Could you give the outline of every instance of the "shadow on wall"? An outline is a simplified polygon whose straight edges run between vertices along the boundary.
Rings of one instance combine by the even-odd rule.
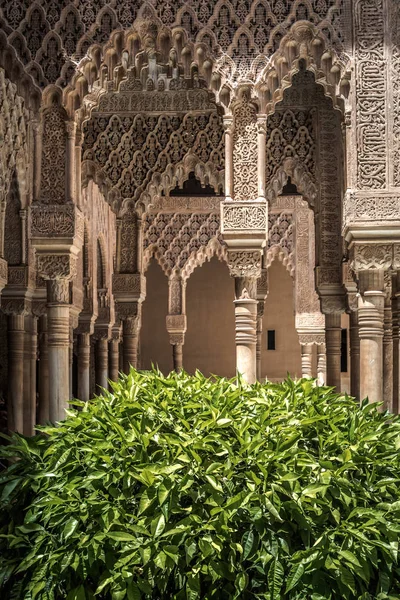
[[[169,337],[166,328],[166,317],[168,313],[168,296],[169,290],[167,278],[155,259],[152,259],[146,274],[146,298],[143,304],[142,320],[142,324],[140,336],[140,367],[143,369],[150,369],[152,364],[158,365],[160,370],[165,374],[169,373],[173,369],[172,354],[172,348],[169,342]]]
[[[286,378],[288,372],[294,377],[301,377],[301,348],[295,326],[294,293],[294,287],[292,278],[282,263],[278,260],[274,260],[268,270],[269,280],[269,293],[265,305],[265,311],[263,320],[262,351],[261,359],[262,363],[261,370],[262,378],[267,377],[271,380],[281,381]],[[268,350],[268,331],[275,331],[275,350]]]
[[[217,374],[221,376],[233,377],[235,373],[236,358],[235,337],[234,296],[234,280],[230,277],[227,265],[214,257],[208,262],[194,271],[187,283],[187,297],[186,306],[188,327],[183,354],[183,363],[185,370],[193,374],[197,367],[204,375]]]

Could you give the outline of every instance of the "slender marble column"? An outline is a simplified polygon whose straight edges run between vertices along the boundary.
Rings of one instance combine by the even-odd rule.
[[[322,386],[325,385],[326,379],[326,349],[325,344],[317,344],[317,375],[318,385]]]
[[[74,338],[74,330],[72,326],[70,326],[69,331],[69,397],[71,400],[74,396],[73,389],[73,364],[74,354],[73,350]]]
[[[128,374],[131,367],[137,369],[138,342],[139,326],[138,317],[128,317],[123,322],[123,367],[124,373]]]
[[[47,315],[40,316],[39,357],[39,367],[38,390],[39,394],[38,413],[38,424],[45,424],[49,419],[49,372],[48,351],[47,328]]]
[[[312,344],[303,344],[301,347],[301,352],[302,374],[302,378],[312,378]]]
[[[99,394],[103,392],[103,389],[108,389],[108,340],[105,338],[101,338],[96,341],[95,368],[95,372],[97,392]]]
[[[382,401],[383,397],[383,329],[384,305],[384,270],[358,271],[360,288],[359,307],[360,361],[360,395],[361,399],[368,397],[371,402]]]
[[[74,201],[76,192],[75,181],[76,176],[75,169],[75,147],[76,125],[75,121],[67,121],[66,124],[67,141],[66,146],[66,190],[65,190],[67,201]]]
[[[266,194],[266,145],[267,115],[258,115],[257,120],[257,130],[258,152],[258,165],[257,169],[258,173],[258,200],[260,201],[265,200]]]
[[[67,279],[47,280],[48,308],[48,341],[49,375],[50,420],[53,422],[61,420],[65,418],[65,410],[68,406],[69,398],[69,289],[69,282]]]
[[[351,311],[350,314],[350,392],[352,396],[358,400],[360,400],[360,342],[358,322],[358,311]]]
[[[257,277],[235,277],[235,299],[234,304],[235,308],[236,352],[236,368],[238,373],[242,375],[246,382],[250,384],[255,383],[256,379],[257,363],[257,358],[256,354],[257,346],[257,307],[258,303],[255,298],[257,293]]]
[[[400,271],[393,277],[392,284],[393,293],[392,298],[392,328],[393,350],[393,413],[398,414],[400,405],[399,401],[400,385],[400,284]]]
[[[392,411],[393,409],[393,344],[392,321],[392,311],[390,306],[386,306],[384,309],[384,324],[383,347],[383,395],[384,405],[387,410]]]
[[[226,200],[232,200],[234,192],[233,187],[233,120],[232,116],[224,116],[223,121],[224,128],[225,134],[225,192]]]
[[[341,388],[341,313],[332,313],[325,316],[326,330],[326,353],[327,375],[327,385],[335,387],[337,392],[340,392]]]
[[[180,372],[183,368],[183,344],[174,344],[172,345],[173,351],[173,365],[174,369],[176,372]]]
[[[23,378],[24,370],[23,366],[24,358],[24,331],[25,327],[24,320],[24,315],[14,314],[8,315],[8,395],[9,403],[8,426],[9,430],[23,433],[24,429],[24,414],[23,391]]]
[[[91,349],[90,340],[90,333],[83,333],[78,335],[78,346],[77,350],[78,354],[78,398],[86,403],[90,398],[90,347]]]
[[[262,376],[262,339],[263,323],[264,309],[265,305],[264,301],[258,301],[257,310],[257,327],[256,332],[257,336],[256,351],[256,368],[257,380],[261,382]]]
[[[34,434],[34,430],[36,423],[36,395],[37,391],[36,380],[37,341],[37,317],[33,315],[26,315],[25,320],[24,353],[24,434],[30,436]]]
[[[112,338],[109,343],[109,379],[113,381],[118,381],[119,375],[119,348],[120,344],[118,339]]]

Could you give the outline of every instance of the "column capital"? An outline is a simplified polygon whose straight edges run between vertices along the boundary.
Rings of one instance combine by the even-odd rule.
[[[56,243],[57,248],[77,254],[80,250],[83,244],[84,234],[84,217],[82,212],[72,203],[60,205],[45,205],[37,204],[30,207],[30,235],[32,243],[38,252],[50,252]]]
[[[260,250],[228,250],[228,268],[232,277],[243,278],[253,278],[258,279],[261,275],[262,255]]]
[[[113,293],[116,300],[119,304],[123,304],[125,298],[131,300],[133,299],[138,302],[145,300],[146,290],[146,277],[140,273],[113,273]]]
[[[187,322],[186,315],[182,314],[177,315],[167,315],[166,320],[166,328],[169,335],[170,343],[172,345],[183,345],[184,343],[185,333],[187,329]]]
[[[8,278],[8,265],[6,260],[0,257],[0,292],[6,286]]]
[[[51,279],[47,280],[47,296],[49,304],[60,304],[69,305],[70,301],[70,296],[69,279],[63,278],[65,279]]]

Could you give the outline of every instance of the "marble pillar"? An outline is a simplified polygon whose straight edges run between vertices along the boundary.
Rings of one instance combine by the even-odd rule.
[[[24,399],[23,392],[24,370],[24,348],[25,326],[25,319],[24,315],[18,314],[10,314],[8,317],[8,403],[9,410],[8,417],[8,427],[10,431],[15,431],[20,433],[24,433]]]
[[[74,349],[74,330],[72,326],[70,326],[69,331],[69,397],[71,400],[74,396],[73,389],[73,371]]]
[[[256,354],[257,344],[257,300],[255,299],[257,282],[257,278],[247,278],[235,277],[235,290],[236,300],[234,301],[235,313],[236,368],[238,373],[242,375],[245,381],[250,384],[256,383],[256,366],[257,358]]]
[[[384,270],[372,270],[358,272],[360,291],[358,303],[360,346],[360,399],[368,398],[370,402],[382,401],[383,397],[383,345],[384,291]]]
[[[390,306],[385,306],[384,311],[384,324],[383,347],[383,398],[385,409],[386,409],[392,412],[393,408],[393,344],[392,321],[392,311]]]
[[[137,365],[139,333],[139,321],[138,317],[128,317],[123,322],[123,367],[124,373],[128,374],[131,367],[136,369]]]
[[[223,119],[223,123],[225,134],[225,195],[227,200],[231,200],[233,196],[233,127],[233,119],[231,115],[226,115]]]
[[[50,419],[53,423],[65,418],[65,410],[68,406],[70,381],[69,372],[69,283],[68,279],[57,279],[47,281],[48,309],[48,349],[49,371],[49,396],[50,400],[49,413]]]
[[[24,434],[31,437],[34,433],[34,429],[37,421],[36,416],[36,403],[37,399],[36,372],[37,348],[37,317],[33,315],[26,315],[25,320],[24,353],[24,382],[23,386],[24,390]]]
[[[313,348],[312,344],[302,344],[301,347],[301,354],[302,376],[304,378],[312,378],[312,348]]]
[[[327,385],[335,387],[337,392],[341,391],[341,313],[331,313],[325,316],[326,348]]]
[[[258,301],[257,310],[257,324],[256,333],[257,337],[256,350],[256,376],[258,381],[261,381],[262,377],[262,339],[263,323],[264,309],[265,305],[264,301]]]
[[[393,357],[393,396],[392,409],[394,414],[398,414],[400,405],[399,399],[400,389],[400,271],[393,277],[392,284],[392,335],[393,347],[392,351]]]
[[[326,379],[326,349],[325,344],[317,344],[317,377],[318,385],[322,386],[325,385]]]
[[[108,341],[106,337],[102,337],[96,341],[95,354],[95,369],[96,389],[98,394],[103,393],[103,389],[108,389]]]
[[[90,351],[91,347],[90,340],[90,333],[82,333],[78,335],[78,345],[77,349],[78,357],[77,364],[78,362],[78,399],[87,402],[90,398]]]
[[[49,421],[49,371],[48,350],[47,327],[47,315],[41,315],[39,322],[39,362],[38,385],[38,394],[39,398],[38,405],[38,424],[44,424]]]
[[[176,372],[180,372],[183,368],[183,344],[174,344],[172,345],[173,353],[173,367]]]
[[[119,351],[120,343],[118,338],[113,337],[109,343],[109,379],[113,381],[118,381],[119,377]]]
[[[360,400],[360,342],[358,322],[358,311],[350,311],[350,329],[349,333],[350,343],[350,392],[352,396],[358,400]]]

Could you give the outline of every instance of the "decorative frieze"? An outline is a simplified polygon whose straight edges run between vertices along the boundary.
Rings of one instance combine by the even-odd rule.
[[[266,203],[254,203],[224,202],[221,204],[222,212],[221,230],[222,234],[232,231],[242,231],[240,232],[250,231],[255,234],[261,231],[266,235],[267,229],[267,207]]]
[[[351,192],[347,192],[344,197],[343,214],[343,228],[349,227],[353,224],[362,223],[376,223],[383,224],[387,222],[400,221],[400,195],[396,194],[376,196],[366,195],[362,195],[358,193]]]
[[[357,101],[356,105],[357,125],[357,154],[358,174],[357,181],[359,189],[383,189],[387,187],[387,123],[386,100],[387,89],[384,29],[384,15],[383,0],[356,0],[354,7],[354,24],[356,68],[356,87]]]
[[[78,238],[83,241],[84,233],[84,219],[82,213],[72,204],[57,206],[43,206],[37,205],[31,207],[31,237],[59,237]]]
[[[146,278],[142,275],[138,273],[134,274],[116,273],[113,276],[113,293],[118,295],[118,293],[129,293],[135,295],[142,294],[146,287]]]

